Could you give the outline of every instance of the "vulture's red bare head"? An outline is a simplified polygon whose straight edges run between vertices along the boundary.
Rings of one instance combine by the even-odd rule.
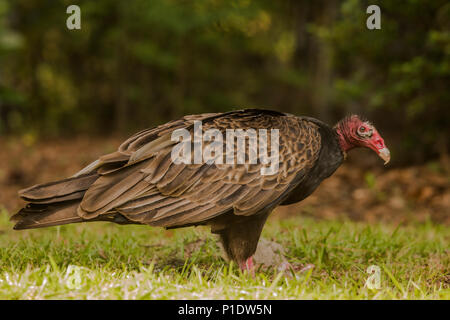
[[[338,123],[335,127],[335,129],[339,137],[340,146],[344,152],[356,147],[366,147],[371,149],[374,151],[384,160],[386,165],[390,160],[390,151],[386,146],[383,139],[380,135],[375,127],[369,122],[360,118],[358,115],[352,115],[345,118]]]

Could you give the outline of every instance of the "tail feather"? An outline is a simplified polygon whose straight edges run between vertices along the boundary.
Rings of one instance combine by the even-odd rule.
[[[17,221],[14,227],[15,230],[27,229],[34,228],[47,227],[66,224],[79,222],[83,222],[84,220],[78,216],[77,211],[80,201],[76,200],[74,201],[67,201],[60,203],[47,205],[33,204],[28,204],[27,206],[11,217],[11,221]]]
[[[10,219],[17,222],[14,227],[15,230],[46,227],[86,221],[77,214],[78,207],[86,191],[99,176],[96,172],[48,183],[36,185],[26,189],[19,191],[20,197],[29,203],[16,214]]]
[[[19,191],[20,197],[27,201],[34,203],[51,203],[82,198],[85,192],[99,176],[95,173],[80,176],[43,184],[36,185]]]
[[[69,201],[72,200],[82,199],[86,191],[85,190],[72,193],[62,196],[56,196],[48,198],[40,199],[35,199],[31,200],[27,198],[23,197],[22,198],[27,201],[33,204],[52,204]]]

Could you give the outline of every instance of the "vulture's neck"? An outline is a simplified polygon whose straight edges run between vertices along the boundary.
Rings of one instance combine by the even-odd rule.
[[[348,151],[355,147],[355,145],[351,143],[347,137],[350,135],[349,129],[343,121],[340,121],[334,128],[335,133],[336,133],[339,144],[345,159]]]

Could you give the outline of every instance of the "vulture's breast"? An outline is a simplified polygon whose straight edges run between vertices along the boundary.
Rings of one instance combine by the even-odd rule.
[[[320,132],[321,136],[321,150],[315,164],[312,168],[301,181],[293,190],[287,198],[281,205],[286,205],[295,203],[301,201],[313,193],[323,180],[331,176],[343,162],[344,157],[333,129],[325,124],[319,122]]]

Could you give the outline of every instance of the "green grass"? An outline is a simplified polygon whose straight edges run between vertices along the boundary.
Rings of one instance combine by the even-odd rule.
[[[143,226],[121,226],[104,223],[81,224],[26,231],[13,231],[4,210],[0,215],[0,299],[246,299],[449,299],[449,227],[429,223],[403,226],[381,225],[371,225],[346,221],[321,221],[299,217],[281,221],[273,219],[268,222],[262,235],[273,240],[285,246],[288,259],[293,266],[315,265],[313,269],[301,270],[290,276],[273,271],[257,272],[255,277],[239,271],[235,265],[227,263],[222,259],[213,236],[207,228],[190,228],[167,231],[163,229]],[[380,267],[380,289],[370,289],[364,285],[369,275],[366,271],[371,264]],[[184,259],[184,246],[200,238],[206,240],[201,249]]]

